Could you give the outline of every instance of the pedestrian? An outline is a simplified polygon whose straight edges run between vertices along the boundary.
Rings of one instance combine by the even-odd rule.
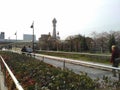
[[[21,50],[23,55],[26,51],[27,51],[25,46],[24,45],[22,49]]]
[[[111,49],[112,49],[111,62],[113,67],[118,67],[120,62],[120,58],[119,55],[120,57],[120,52],[117,46],[116,45],[112,45]],[[116,77],[116,71],[117,70],[113,69],[113,76]]]
[[[31,47],[29,46],[28,45],[27,51],[28,53],[32,53],[33,51]]]
[[[28,55],[32,56],[31,55],[31,54],[33,51],[31,47],[29,45],[27,48]]]

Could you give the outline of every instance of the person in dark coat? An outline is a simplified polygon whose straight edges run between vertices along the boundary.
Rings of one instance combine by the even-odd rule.
[[[120,52],[117,46],[115,45],[113,45],[111,49],[112,49],[111,62],[113,67],[118,67],[120,62],[120,57],[119,59],[120,53]],[[113,71],[113,76],[116,76],[116,72],[114,68]]]
[[[21,50],[23,53],[26,52],[27,52],[25,45]]]

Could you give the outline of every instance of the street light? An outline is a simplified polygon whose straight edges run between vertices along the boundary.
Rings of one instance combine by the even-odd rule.
[[[17,49],[17,30],[15,33],[16,38],[15,49],[16,51]]]
[[[33,51],[34,53],[34,20],[31,26],[31,27],[33,30],[33,39],[32,37],[33,40],[32,45]]]

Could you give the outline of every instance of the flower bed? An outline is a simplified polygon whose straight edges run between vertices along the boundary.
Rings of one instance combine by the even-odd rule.
[[[0,52],[0,56],[1,54],[3,58],[4,58],[6,63],[7,63],[11,70],[14,74],[24,89],[25,90],[96,90],[99,88],[108,88],[112,90],[114,88],[119,88],[120,84],[120,81],[113,81],[109,78],[105,76],[104,75],[103,80],[98,79],[94,80],[93,80],[85,74],[80,73],[79,75],[71,71],[66,69],[67,70],[61,70],[60,68],[56,68],[49,64],[47,64],[41,61],[39,61],[31,57],[27,57],[27,56],[14,53],[10,52]],[[4,73],[6,73],[6,77],[7,81],[8,90],[17,90],[15,87],[15,85],[12,80],[9,74],[3,70]],[[2,68],[3,68],[3,63],[2,66],[1,64]]]
[[[43,62],[38,61],[33,58],[24,56],[25,55],[21,55],[9,52],[1,52],[0,54],[1,54],[10,68],[14,74],[25,90],[34,90],[36,87],[39,90],[83,90],[94,90],[95,88],[95,84],[93,80],[86,75],[81,74],[81,75],[76,74],[71,71],[67,70],[61,70],[60,68],[56,68],[51,65],[47,64],[46,64]],[[10,78],[10,77],[7,72],[7,84],[9,88],[9,90],[14,90],[15,88],[15,86]]]

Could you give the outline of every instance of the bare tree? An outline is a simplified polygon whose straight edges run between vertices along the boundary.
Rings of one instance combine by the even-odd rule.
[[[96,49],[101,51],[101,53],[103,53],[107,47],[108,43],[107,45],[108,41],[108,33],[106,32],[98,33],[94,32],[92,33],[93,37],[94,43]]]

